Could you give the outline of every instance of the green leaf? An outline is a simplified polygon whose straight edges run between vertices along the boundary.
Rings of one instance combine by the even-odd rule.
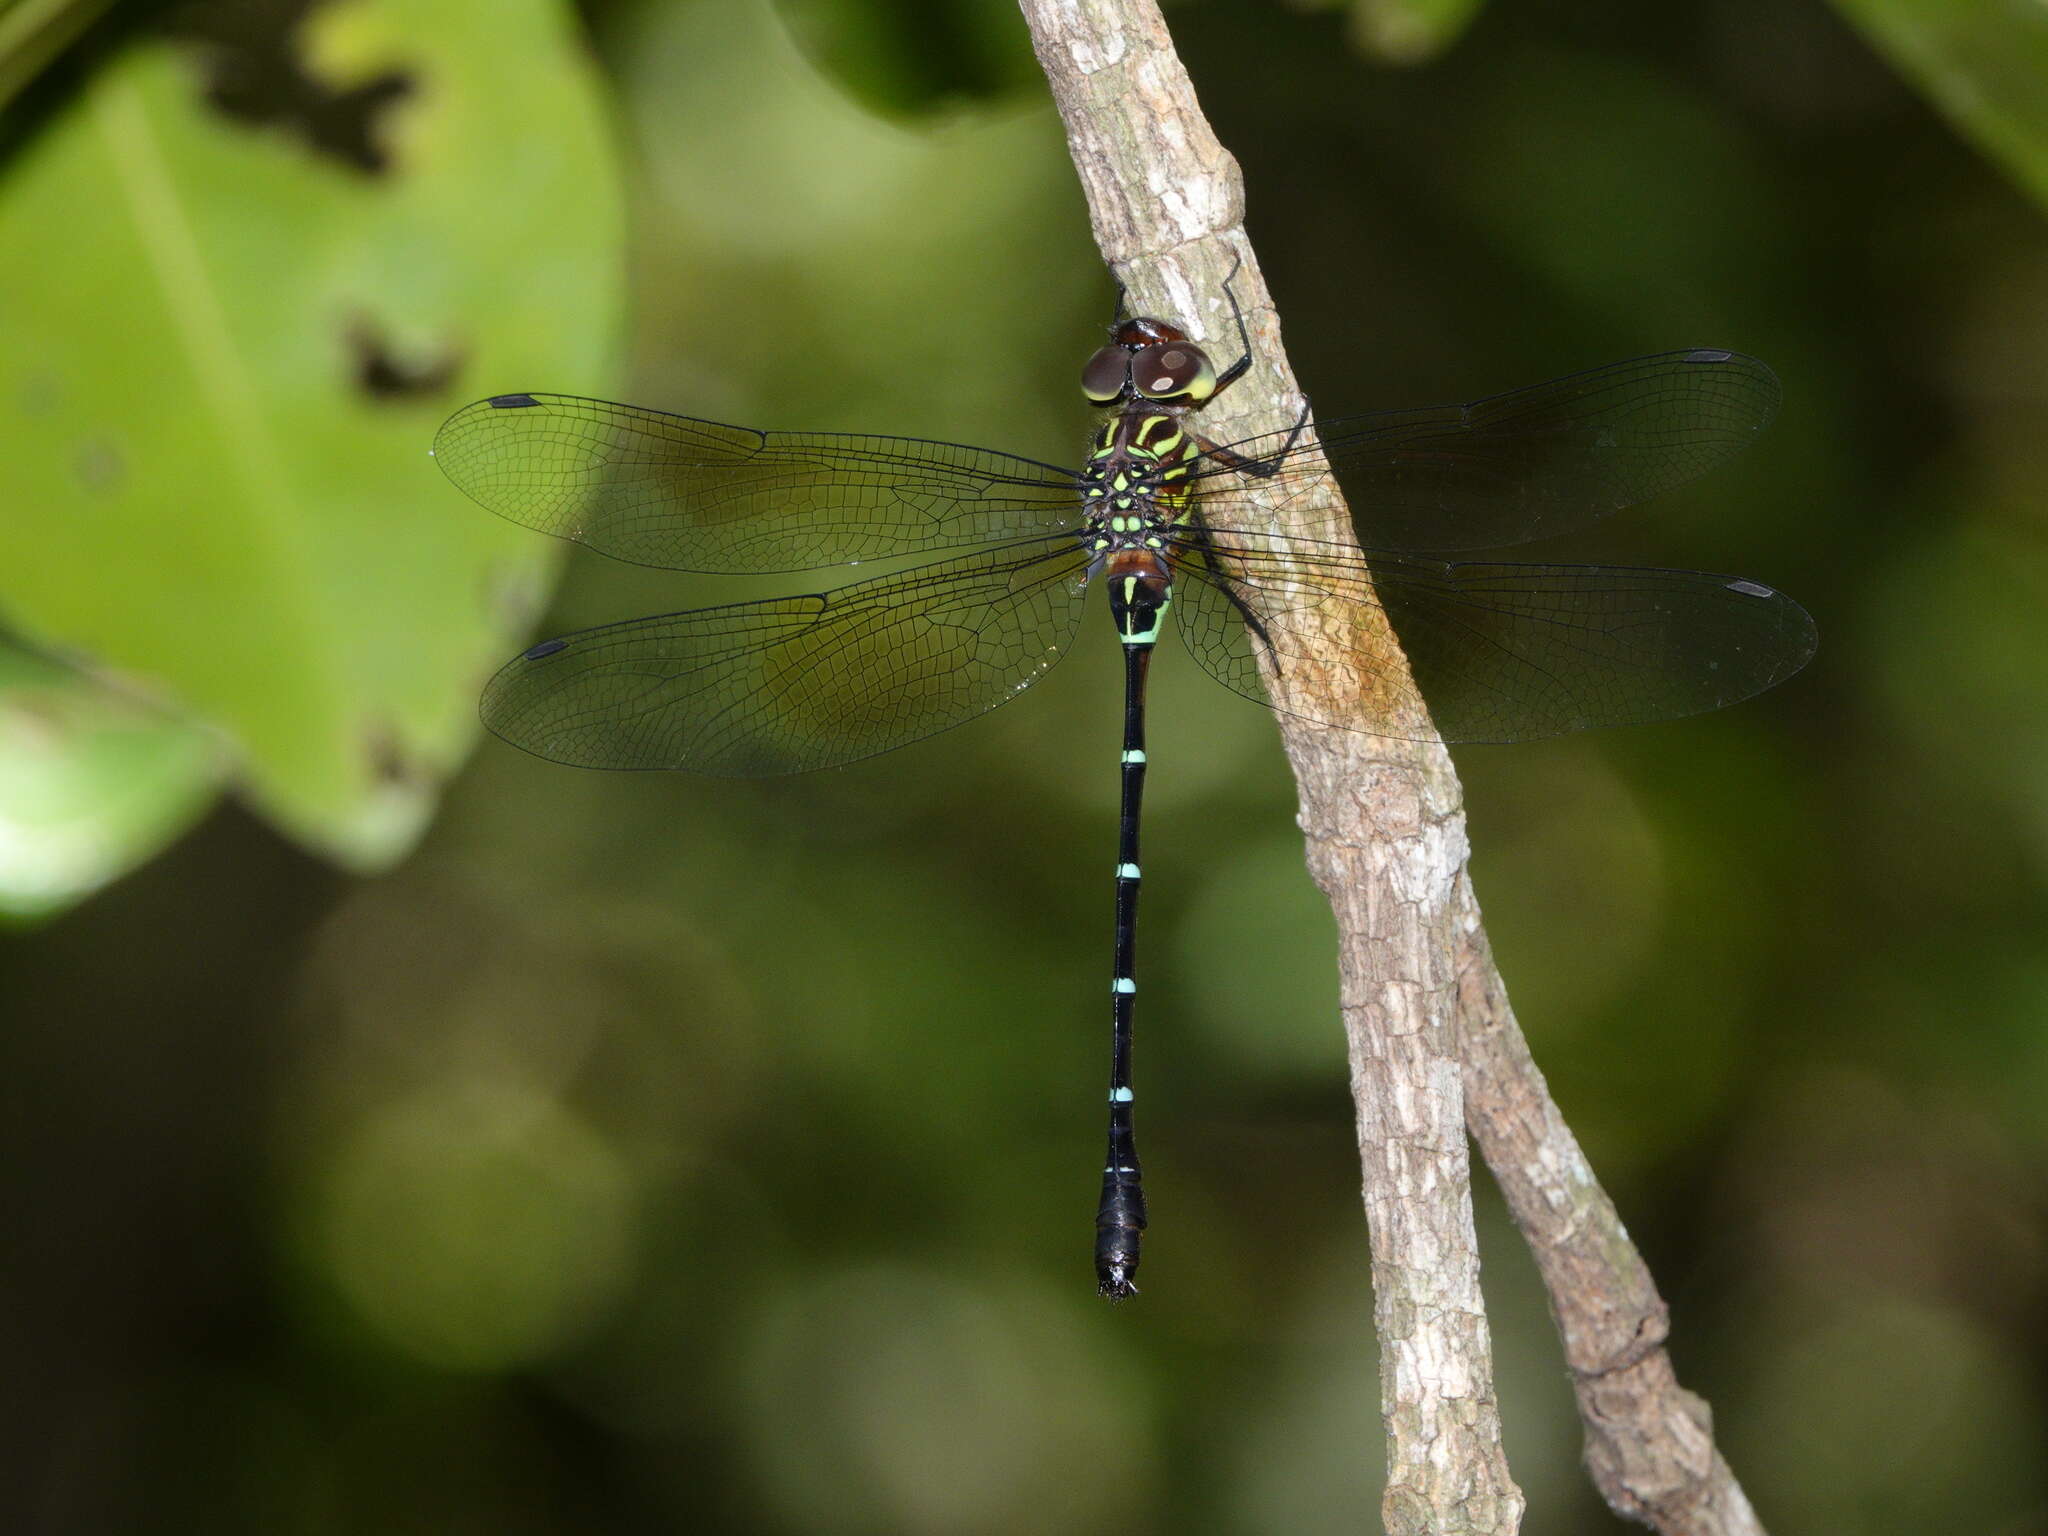
[[[2005,168],[2038,202],[2048,206],[2048,7],[2005,0],[1836,0],[1837,8],[1926,93],[1962,133]]]
[[[256,805],[301,842],[360,867],[387,863],[409,846],[475,733],[473,694],[538,599],[551,558],[545,542],[484,515],[449,489],[426,453],[438,421],[468,397],[545,385],[601,395],[609,386],[621,297],[622,194],[594,73],[555,0],[340,0],[312,9],[302,31],[255,56],[317,102],[301,119],[222,115],[206,98],[208,51],[159,41],[123,52],[18,157],[0,195],[0,608],[20,631],[146,679],[236,744],[241,780]]]
[[[1385,62],[1402,65],[1419,65],[1430,61],[1449,49],[1476,15],[1483,0],[1354,0],[1351,21],[1353,33],[1361,47]]]
[[[147,859],[184,830],[212,800],[222,773],[221,752],[204,732],[147,704],[17,648],[0,645],[0,914],[16,918],[43,916],[66,908]]]

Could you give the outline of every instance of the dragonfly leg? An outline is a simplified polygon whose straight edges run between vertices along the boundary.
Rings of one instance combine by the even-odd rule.
[[[1188,524],[1188,542],[1202,557],[1208,580],[1228,601],[1247,631],[1264,649],[1270,661],[1278,670],[1278,657],[1270,635],[1263,622],[1247,603],[1238,590],[1239,583],[1228,574],[1221,557],[1229,552],[1215,542],[1213,531],[1197,519]]]
[[[1223,281],[1223,290],[1231,306],[1241,346],[1241,356],[1219,375],[1215,386],[1209,398],[1212,400],[1249,371],[1253,361],[1249,335],[1232,283],[1242,266],[1243,260],[1241,251],[1236,254],[1230,272]]]
[[[1262,478],[1273,476],[1294,447],[1309,418],[1310,406],[1305,397],[1302,412],[1282,445],[1271,454],[1259,459],[1246,457],[1196,436],[1195,440],[1205,453],[1230,468]],[[1231,307],[1242,350],[1240,357],[1220,374],[1207,401],[1212,401],[1249,371],[1253,360],[1248,329],[1232,284],[1244,262],[1240,251],[1222,285]]]
[[[1232,449],[1212,442],[1198,434],[1190,434],[1204,455],[1229,468],[1259,478],[1268,478],[1277,473],[1296,445],[1298,439],[1308,423],[1312,407],[1305,397],[1302,410],[1283,443],[1270,454],[1258,459],[1237,453]]]

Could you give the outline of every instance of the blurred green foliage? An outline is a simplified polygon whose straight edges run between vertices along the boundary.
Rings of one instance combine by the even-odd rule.
[[[1440,54],[1454,42],[1480,11],[1482,0],[1350,0],[1354,38],[1372,55],[1392,64],[1420,64]]]
[[[553,5],[531,0],[481,13],[457,0],[396,6],[357,0],[308,12],[270,59],[260,38],[137,40],[106,61],[15,157],[0,206],[0,304],[10,346],[0,377],[0,439],[12,500],[40,514],[0,522],[8,619],[33,641],[71,647],[222,727],[236,743],[243,787],[284,829],[348,863],[382,865],[407,848],[473,736],[472,685],[533,605],[548,552],[485,520],[421,520],[413,506],[422,455],[452,380],[519,370],[603,384],[620,302],[620,197],[593,79]],[[206,71],[273,67],[289,59],[301,76],[272,93],[265,130],[229,118],[201,90]],[[298,86],[385,105],[360,135],[294,103]],[[508,160],[520,169],[521,197],[494,196],[484,178]]]
[[[19,918],[59,912],[112,880],[189,828],[210,801],[223,774],[222,754],[201,729],[97,684],[80,673],[9,645],[0,645],[0,867],[0,913]]]
[[[883,115],[916,119],[971,106],[1036,98],[1045,88],[1025,32],[1009,9],[976,0],[775,0],[777,13],[806,57],[864,106]]]
[[[465,503],[424,457],[435,423],[474,395],[535,387],[605,394],[622,266],[632,296],[627,398],[725,420],[953,438],[1062,461],[1089,427],[1073,379],[1111,304],[1056,122],[1019,70],[1023,28],[998,7],[710,0],[598,0],[482,8],[339,0],[307,10],[245,10],[115,12],[0,122],[0,608],[36,654],[0,651],[0,904],[69,903],[170,839],[228,775],[245,791],[153,862],[0,952],[0,1150],[15,1220],[0,1270],[4,1528],[59,1533],[1355,1531],[1377,1506],[1378,1386],[1327,910],[1305,876],[1272,723],[1165,650],[1156,671],[1138,1057],[1154,1218],[1143,1298],[1112,1313],[1092,1297],[1088,1258],[1103,1071],[1118,677],[1108,626],[1018,705],[911,751],[834,773],[760,784],[576,773],[471,742],[475,682],[527,634],[551,552]],[[1325,412],[1466,398],[1637,352],[1721,344],[1771,359],[1787,384],[1784,417],[1741,463],[1556,555],[1737,570],[1794,592],[1820,619],[1822,655],[1787,687],[1721,716],[1461,757],[1489,928],[1539,1060],[1674,1304],[1676,1358],[1774,1531],[2048,1533],[2048,653],[2047,252],[2033,131],[2001,130],[1986,162],[1939,113],[2025,124],[2029,14],[1902,74],[1818,0],[1488,5],[1428,68],[1387,71],[1359,52],[1350,15],[1211,0],[1170,16],[1207,110],[1245,167],[1251,223],[1299,371]],[[1578,1472],[1572,1400],[1531,1265],[1484,1187],[1480,1216],[1508,1442],[1535,1536],[1621,1531]],[[544,632],[788,587],[648,572],[577,557]],[[137,210],[170,206],[216,325],[208,362]],[[378,876],[334,867],[396,858],[453,772],[417,852]],[[242,377],[243,417],[218,411],[220,369]]]
[[[2010,5],[1998,0],[1834,0],[1841,12],[1860,28],[1985,152],[1993,156],[2037,199],[2048,200],[2048,35],[2048,12],[2038,5]]]
[[[115,0],[0,0],[0,107],[6,106],[56,57],[113,4]]]

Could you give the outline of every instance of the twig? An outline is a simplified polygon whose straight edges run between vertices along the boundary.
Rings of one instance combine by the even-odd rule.
[[[1523,1504],[1502,1452],[1471,1208],[1461,1077],[1456,1055],[1455,893],[1465,850],[1455,777],[1443,748],[1315,727],[1286,712],[1280,716],[1297,780],[1310,868],[1337,912],[1342,985],[1371,1249],[1389,1470],[1382,1517],[1394,1536],[1506,1536],[1517,1528]],[[1287,427],[1300,407],[1268,299],[1242,228],[1238,169],[1210,131],[1151,0],[1022,0],[1036,47],[1057,99],[1103,252],[1141,312],[1162,313],[1211,338],[1230,334],[1222,284],[1241,255],[1233,286],[1254,333],[1255,371],[1202,415],[1205,431],[1228,437]],[[1267,678],[1278,705],[1315,696],[1314,714],[1347,707],[1365,718],[1381,704],[1358,693],[1369,672],[1335,663]],[[1323,636],[1325,654],[1399,657],[1380,613],[1363,605],[1345,620],[1357,629]]]
[[[1487,1323],[1480,1294],[1463,1126],[1468,1123],[1537,1259],[1577,1387],[1590,1473],[1612,1508],[1671,1536],[1763,1536],[1746,1498],[1713,1446],[1706,1404],[1678,1386],[1664,1345],[1669,1312],[1552,1100],[1509,1010],[1465,870],[1467,847],[1458,782],[1443,748],[1318,728],[1286,709],[1313,697],[1316,716],[1345,701],[1367,719],[1386,706],[1363,692],[1365,671],[1399,669],[1399,653],[1378,614],[1362,608],[1339,634],[1319,619],[1319,650],[1333,661],[1268,677],[1299,791],[1309,865],[1338,918],[1343,1002],[1371,1245],[1389,1472],[1382,1517],[1391,1536],[1514,1532],[1524,1505],[1501,1450]],[[1136,308],[1187,323],[1199,338],[1226,335],[1221,283],[1241,257],[1233,285],[1254,333],[1255,369],[1204,414],[1205,427],[1223,440],[1287,426],[1300,401],[1242,219],[1239,171],[1204,119],[1153,0],[1019,0],[1062,117],[1102,251]],[[1326,518],[1334,504],[1290,496],[1286,517]],[[1343,664],[1359,654],[1374,657],[1376,670]]]
[[[1466,1079],[1468,1124],[1537,1263],[1564,1347],[1586,1433],[1585,1462],[1596,1485],[1613,1510],[1670,1536],[1765,1536],[1761,1525],[1734,1475],[1713,1444],[1710,1412],[1704,1400],[1680,1387],[1664,1344],[1669,1332],[1669,1309],[1555,1103],[1519,1029],[1491,956],[1468,877],[1458,880],[1461,1055]]]

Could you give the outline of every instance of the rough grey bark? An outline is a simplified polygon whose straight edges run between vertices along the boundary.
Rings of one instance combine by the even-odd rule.
[[[1458,783],[1443,747],[1318,727],[1285,712],[1290,700],[1312,697],[1325,718],[1334,703],[1361,719],[1387,716],[1362,672],[1400,667],[1398,650],[1377,611],[1313,619],[1326,664],[1268,676],[1297,783],[1309,866],[1337,916],[1345,1020],[1370,1238],[1389,1477],[1381,1511],[1389,1536],[1505,1536],[1518,1528],[1523,1502],[1503,1455],[1471,1210],[1466,1125],[1494,1169],[1547,1285],[1586,1425],[1588,1469],[1613,1508],[1672,1536],[1763,1536],[1744,1496],[1713,1447],[1705,1404],[1679,1387],[1663,1346],[1669,1313],[1553,1102],[1509,1010],[1465,871],[1467,845]],[[1301,405],[1243,223],[1243,189],[1236,164],[1210,131],[1153,0],[1019,0],[1061,113],[1103,256],[1128,288],[1134,311],[1170,318],[1209,342],[1232,334],[1222,285],[1228,275],[1253,334],[1254,370],[1202,414],[1205,432],[1221,441],[1289,426]],[[1316,505],[1294,492],[1275,529],[1336,505],[1334,484]],[[1333,658],[1373,655],[1375,670]],[[1267,614],[1269,624],[1301,624],[1301,616]]]

